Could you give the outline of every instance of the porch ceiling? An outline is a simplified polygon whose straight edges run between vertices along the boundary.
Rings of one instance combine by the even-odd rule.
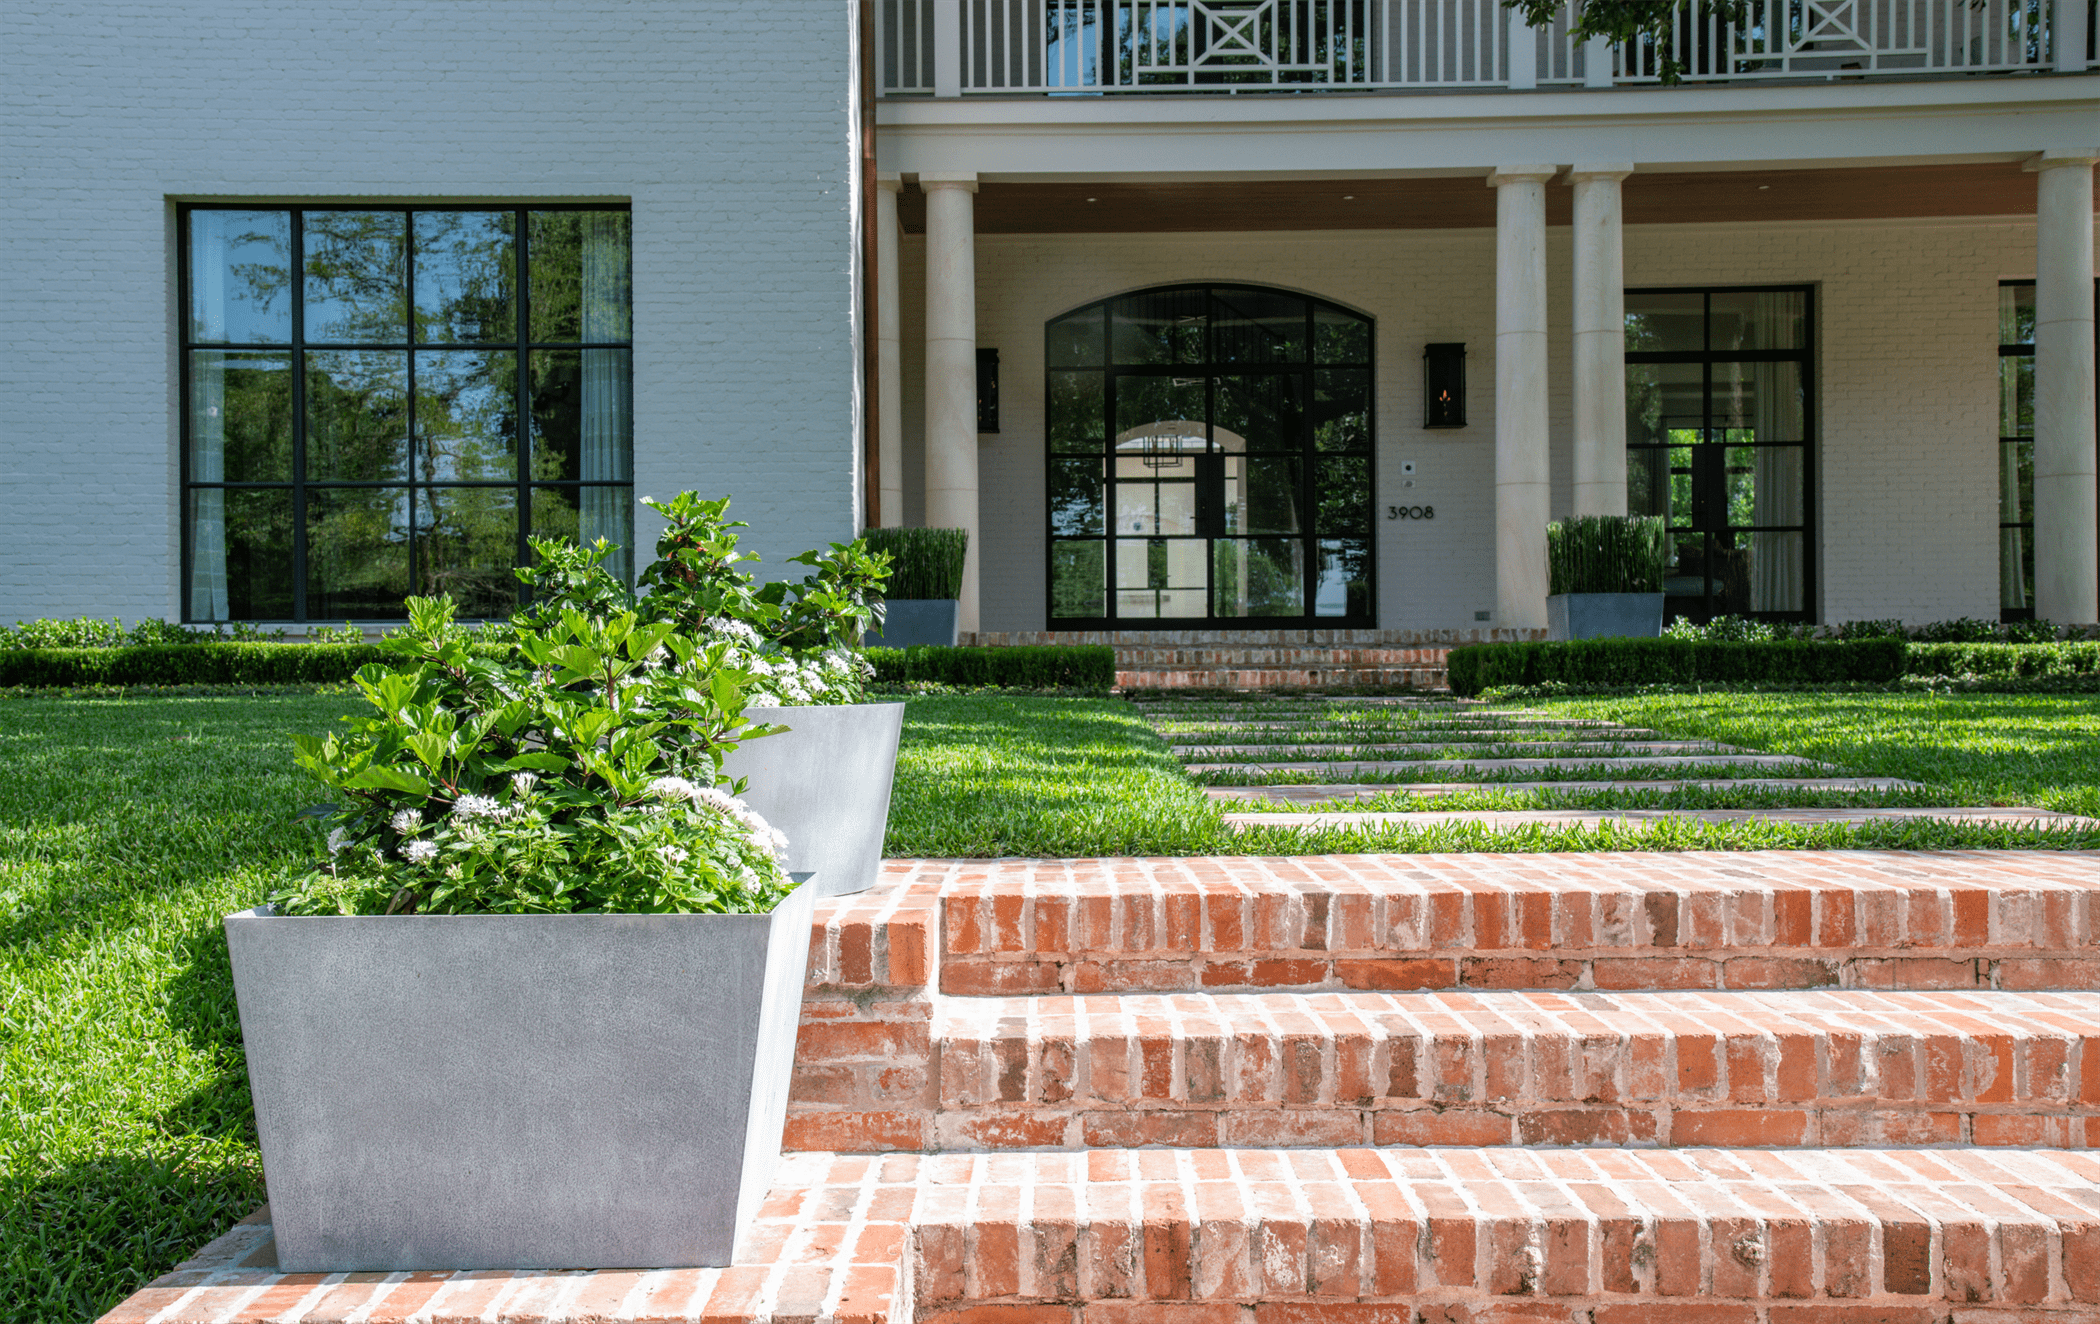
[[[976,197],[976,229],[982,234],[1491,228],[1495,223],[1495,195],[1482,177],[1142,183],[984,182]],[[1625,222],[1631,224],[2034,215],[2037,177],[2013,163],[1787,170],[1635,173],[1624,184]],[[900,222],[909,233],[924,232],[924,195],[908,187],[899,197]],[[1572,190],[1558,186],[1547,191],[1548,224],[1569,224]]]

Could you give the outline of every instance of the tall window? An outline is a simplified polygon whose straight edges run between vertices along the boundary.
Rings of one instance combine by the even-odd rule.
[[[1112,623],[1372,625],[1372,322],[1343,308],[1279,290],[1199,285],[1155,289],[1102,301],[1053,320],[1046,328],[1050,618],[1055,626],[1099,626]]]
[[[185,575],[188,620],[399,619],[407,595],[451,593],[465,618],[499,616],[515,607],[528,535],[633,543],[630,214],[614,208],[241,208],[196,206],[182,210]],[[624,550],[616,572],[632,571]]]
[[[2001,620],[2033,618],[2034,568],[2033,525],[2034,464],[2034,353],[2035,289],[2032,281],[2002,282],[1999,291],[1999,415],[1998,440]]]
[[[1701,621],[1724,614],[1807,620],[1811,575],[1811,434],[1813,414],[1810,290],[1798,288],[1627,291],[1626,300],[1628,403],[1628,511],[1667,518],[1671,559],[1664,582],[1667,614]]]

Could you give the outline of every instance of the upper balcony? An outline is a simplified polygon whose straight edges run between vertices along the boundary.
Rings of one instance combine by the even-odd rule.
[[[1570,9],[1549,28],[1530,29],[1496,0],[877,0],[879,90],[889,98],[1156,96],[1160,94],[1257,95],[1514,91],[1658,84],[1661,62],[1651,39],[1621,45],[1569,37]],[[1695,0],[1677,9],[1676,46],[1686,84],[1818,83],[2083,72],[2096,63],[2094,0],[1754,0],[1744,26],[1722,23]]]

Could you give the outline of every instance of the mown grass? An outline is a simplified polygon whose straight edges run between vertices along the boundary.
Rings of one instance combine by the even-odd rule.
[[[2100,695],[1726,693],[1562,700],[1529,703],[1527,707],[1561,716],[1604,717],[1682,737],[1708,738],[1771,752],[1796,754],[1832,763],[1856,774],[1905,778],[1929,784],[1946,805],[2027,805],[2083,815],[2100,815]]]
[[[37,699],[0,702],[0,1158],[0,1321],[90,1320],[254,1208],[264,1197],[221,921],[302,866],[312,841],[290,815],[312,799],[287,757],[287,730],[324,728],[351,703],[342,697],[189,697],[134,701]]]

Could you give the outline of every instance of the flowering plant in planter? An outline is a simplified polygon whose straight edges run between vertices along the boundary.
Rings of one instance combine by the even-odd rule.
[[[401,664],[366,666],[355,681],[374,711],[344,735],[295,736],[295,758],[337,798],[314,811],[330,824],[327,863],[271,902],[279,914],[764,912],[791,888],[779,864],[785,839],[716,784],[723,755],[741,740],[770,733],[745,721],[753,674],[733,661],[729,642],[703,643],[626,611],[598,617],[569,609],[551,624],[515,629],[507,658],[472,647],[449,599],[410,599],[410,626],[383,644]]]
[[[826,551],[806,551],[789,560],[814,569],[798,583],[775,581],[760,586],[740,565],[759,559],[737,549],[739,522],[726,520],[729,499],[705,500],[688,491],[667,502],[642,499],[667,521],[657,544],[657,559],[639,576],[639,594],[604,569],[603,562],[614,549],[602,541],[586,548],[554,540],[533,540],[537,564],[518,572],[534,593],[534,603],[515,622],[523,629],[576,609],[594,613],[632,611],[692,639],[729,645],[723,663],[749,672],[749,701],[758,705],[818,705],[859,703],[872,670],[857,650],[870,620],[879,620],[882,587],[889,573],[887,559],[870,553],[863,542],[832,543]]]

